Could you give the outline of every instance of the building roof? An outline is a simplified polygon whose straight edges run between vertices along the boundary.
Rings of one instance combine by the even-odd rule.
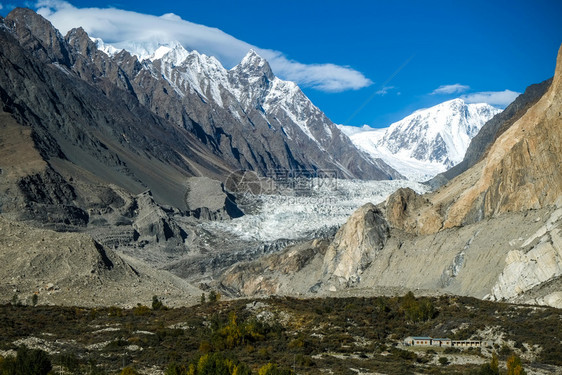
[[[415,336],[410,338],[413,338],[411,339],[418,340],[430,340],[433,338],[429,337],[419,337]]]
[[[440,341],[453,341],[449,338],[434,338],[431,340]]]

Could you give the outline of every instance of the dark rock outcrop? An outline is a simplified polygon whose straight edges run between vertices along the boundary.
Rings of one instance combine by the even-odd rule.
[[[168,248],[175,248],[173,247],[183,248],[183,242],[188,236],[169,215],[160,207],[155,203],[150,190],[139,195],[135,198],[137,207],[136,217],[132,226],[139,235],[139,241],[148,243],[153,242],[157,243],[162,242],[174,242],[168,245]]]

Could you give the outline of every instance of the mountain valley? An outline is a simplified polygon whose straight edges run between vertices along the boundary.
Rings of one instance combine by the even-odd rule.
[[[562,293],[562,46],[558,54],[553,78],[530,86],[504,109],[457,98],[415,112],[385,129],[336,125],[307,96],[296,83],[277,77],[268,61],[252,49],[230,70],[218,60],[171,40],[155,43],[152,49],[120,50],[76,27],[63,36],[47,19],[30,9],[16,8],[0,21],[0,279],[0,374],[26,353],[25,347],[43,350],[63,372],[106,374],[135,367],[143,374],[241,374],[482,373],[500,356],[502,372],[521,358],[529,374],[562,373],[559,349]],[[478,349],[408,347],[403,339],[409,335],[480,341]],[[545,336],[536,335],[544,319]]]

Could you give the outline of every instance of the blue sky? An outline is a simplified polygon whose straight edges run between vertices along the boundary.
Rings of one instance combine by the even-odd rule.
[[[159,28],[165,28],[158,38],[178,38],[187,48],[206,49],[205,53],[216,55],[226,67],[231,67],[250,48],[254,47],[271,62],[275,73],[282,78],[297,81],[311,100],[336,123],[384,127],[416,110],[456,97],[463,97],[469,101],[485,101],[497,106],[503,106],[530,84],[539,82],[552,76],[557,52],[562,40],[562,2],[558,1],[333,1],[329,0],[239,1],[208,0],[188,1],[71,0],[67,3],[59,0],[19,1],[0,1],[2,16],[15,6],[27,6],[36,10],[41,8],[57,27],[66,28],[81,23],[90,34],[118,43],[131,39],[143,32],[154,35]]]

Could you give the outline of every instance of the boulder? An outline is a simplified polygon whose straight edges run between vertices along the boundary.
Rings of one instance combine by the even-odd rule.
[[[242,216],[243,212],[237,207],[235,197],[225,191],[224,186],[220,181],[205,177],[192,177],[187,179],[187,191],[185,195],[186,206],[190,215],[202,220],[223,220]]]

